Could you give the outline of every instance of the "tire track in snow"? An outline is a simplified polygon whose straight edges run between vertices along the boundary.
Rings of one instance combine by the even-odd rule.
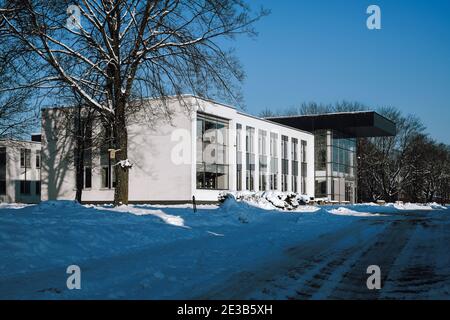
[[[243,271],[233,276],[224,284],[219,285],[213,290],[199,297],[201,299],[283,299],[290,298],[301,299],[300,292],[312,292],[321,287],[327,276],[323,271],[340,265],[356,252],[362,243],[373,243],[378,236],[388,225],[384,223],[372,223],[374,218],[370,218],[371,222],[368,226],[366,219],[357,220],[350,225],[336,231],[331,234],[327,234],[299,246],[292,247],[286,250],[285,259],[260,266],[256,269]]]
[[[342,279],[337,283],[335,289],[325,298],[334,299],[378,299],[382,293],[388,277],[389,271],[397,258],[402,252],[421,220],[421,218],[409,219],[404,218],[393,221],[385,231],[379,235],[377,241],[362,253],[360,257],[342,277]],[[369,290],[366,285],[366,281],[369,276],[366,272],[368,266],[375,265],[380,266],[382,290]]]
[[[448,254],[448,244],[450,243],[449,222],[448,217],[444,216],[437,219],[427,220],[422,222],[415,231],[402,253],[395,262],[388,276],[388,280],[380,297],[384,299],[448,299],[450,292],[450,257]]]

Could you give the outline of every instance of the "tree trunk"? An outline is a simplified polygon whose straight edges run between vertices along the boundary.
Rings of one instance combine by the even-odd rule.
[[[76,195],[75,200],[80,203],[81,203],[82,199],[82,193],[84,185],[84,146],[77,146],[78,150],[77,149],[76,155],[77,159],[75,159],[76,161]]]
[[[76,193],[75,200],[80,204],[82,200],[82,193],[84,185],[84,163],[85,145],[84,126],[83,121],[81,117],[81,107],[79,107],[78,112],[78,116],[76,126],[77,126],[76,131],[76,136],[75,157],[74,162],[75,160],[76,176]]]
[[[120,151],[116,155],[117,162],[128,159],[127,149],[128,147],[128,138],[126,122],[125,115],[125,104],[123,101],[116,109],[114,125],[114,130],[116,139],[117,147]],[[121,204],[128,205],[128,191],[129,177],[128,168],[123,167],[120,165],[115,165],[116,184],[114,196],[114,206],[123,205]]]

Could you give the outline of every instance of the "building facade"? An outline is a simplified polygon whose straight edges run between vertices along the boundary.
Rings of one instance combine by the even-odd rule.
[[[267,190],[292,191],[314,197],[314,135],[303,130],[245,114],[229,106],[192,96],[185,96],[182,101],[171,99],[169,105],[170,117],[165,117],[166,111],[158,111],[158,100],[148,100],[148,106],[153,112],[144,109],[135,114],[128,124],[128,157],[133,166],[129,173],[129,202],[191,202],[193,195],[199,201],[217,201],[221,191],[263,191]],[[73,153],[75,143],[71,129],[63,119],[66,108],[44,109],[42,116],[42,155],[45,166],[42,171],[42,200],[74,199],[76,190],[75,163]],[[107,150],[112,146],[100,145],[87,150],[83,174],[83,202],[109,202],[113,200],[114,188],[114,162]],[[92,136],[102,135],[101,125],[93,124]]]
[[[351,203],[357,202],[357,138],[392,136],[396,134],[396,124],[373,111],[362,111],[360,112],[348,112],[314,115],[280,117],[270,118],[271,121],[308,131],[314,133],[315,139],[315,194],[316,200],[323,200],[328,202]]]
[[[334,201],[342,203],[355,203],[357,180],[356,138],[347,135],[341,132],[334,130],[319,130],[315,132],[315,194],[316,200],[325,199],[329,201]]]
[[[42,165],[41,156],[41,145],[38,138],[36,141],[0,140],[0,202],[39,203],[41,194],[41,169]]]

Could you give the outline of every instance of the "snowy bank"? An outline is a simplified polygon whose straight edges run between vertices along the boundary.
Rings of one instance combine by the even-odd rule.
[[[139,216],[150,215],[160,218],[163,221],[168,224],[180,227],[184,227],[184,219],[179,216],[175,216],[167,214],[161,210],[156,210],[142,209],[134,206],[120,205],[122,206],[107,208],[109,207],[100,207],[101,209],[115,212],[128,213]]]
[[[424,210],[428,211],[433,210],[446,210],[447,208],[436,203],[421,204],[415,203],[404,203],[398,202],[400,203],[389,203],[385,205],[388,207],[393,207],[398,210],[419,211]]]
[[[296,212],[315,212],[321,209],[317,207],[308,205],[309,201],[309,197],[305,195],[301,195],[291,192],[278,192],[274,191],[254,192],[242,191],[244,192],[225,192],[221,194],[220,202],[225,202],[229,200],[245,203],[251,206],[266,210],[274,210]]]
[[[286,259],[286,255],[293,248],[318,242],[323,244],[314,250],[314,255],[321,250],[339,250],[348,245],[358,246],[360,240],[354,236],[354,220],[362,220],[356,225],[361,226],[372,216],[382,213],[401,213],[400,219],[407,221],[407,211],[397,209],[393,206],[356,205],[318,206],[300,205],[299,198],[277,193],[260,193],[256,196],[243,194],[227,198],[220,206],[210,205],[198,205],[195,213],[191,205],[164,206],[140,205],[118,206],[83,206],[71,201],[50,201],[28,206],[13,205],[0,207],[0,299],[118,299],[122,298],[137,299],[178,299],[197,298],[219,283],[227,283],[231,275]],[[74,264],[80,266],[82,273],[82,290],[68,290],[66,286],[66,267]],[[385,223],[368,224],[358,234],[364,235],[364,239],[385,228]],[[351,237],[337,241],[331,236],[331,241],[327,238],[334,233]],[[381,214],[380,221],[400,218]],[[315,212],[315,214],[288,214],[297,212]]]
[[[365,217],[376,216],[380,216],[380,214],[376,213],[363,212],[357,211],[352,210],[345,207],[338,207],[340,208],[328,210],[328,212],[335,215],[352,216]]]

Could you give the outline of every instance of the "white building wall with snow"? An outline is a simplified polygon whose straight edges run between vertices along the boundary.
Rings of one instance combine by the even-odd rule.
[[[282,191],[282,180],[281,141],[283,136],[288,138],[287,158],[288,164],[286,191],[303,191],[310,197],[314,197],[314,136],[310,133],[295,129],[245,114],[229,106],[192,96],[184,97],[184,106],[176,99],[171,100],[169,106],[170,116],[158,109],[158,100],[149,100],[147,109],[138,113],[129,121],[128,130],[129,143],[128,156],[133,166],[130,170],[129,193],[129,202],[190,202],[193,196],[199,201],[217,201],[220,192],[225,191],[274,189]],[[61,109],[47,109],[43,111],[42,126],[43,160],[46,164],[42,171],[42,200],[75,199],[75,170],[73,162],[74,141],[67,129],[67,124],[61,120],[65,111]],[[108,202],[113,200],[114,189],[102,187],[102,165],[99,152],[94,151],[92,155],[91,186],[83,191],[83,202]],[[270,146],[271,136],[277,137],[277,143],[274,147],[278,156],[276,181],[272,189],[268,184],[268,176],[264,188],[260,178],[259,155],[260,133],[264,133],[265,155],[268,159],[267,168],[271,167]],[[247,178],[246,171],[248,158],[246,147],[249,143],[246,135],[247,129],[253,132],[252,141],[254,158],[253,177],[251,181]],[[293,138],[298,141],[298,179],[294,188],[292,176],[292,149]],[[219,146],[212,150],[213,158],[222,155],[219,160],[203,161],[206,153],[203,147],[212,141]],[[238,144],[240,148],[241,175],[238,180],[237,164]],[[305,145],[305,165],[302,166],[300,157],[302,141]],[[216,131],[204,128],[210,121],[218,123]],[[240,141],[236,141],[238,124],[241,128]],[[205,130],[199,137],[198,130]],[[303,180],[301,167],[305,169]],[[213,139],[219,139],[224,141],[219,143]],[[211,175],[216,170],[217,175]],[[203,129],[198,128],[203,124]]]
[[[41,147],[40,142],[15,140],[0,140],[0,202],[36,203],[40,201],[41,190],[40,173],[42,164],[41,157]]]

